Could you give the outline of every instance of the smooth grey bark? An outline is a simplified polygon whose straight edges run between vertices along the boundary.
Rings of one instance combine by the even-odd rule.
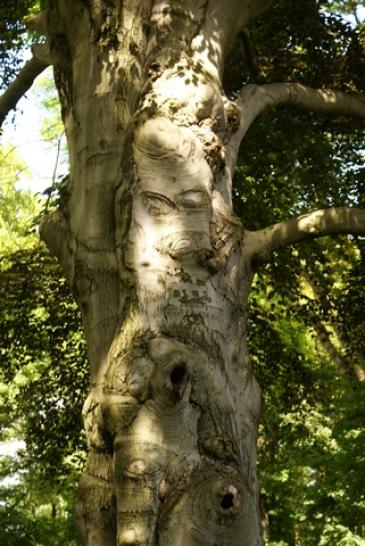
[[[249,232],[248,235],[254,241],[251,243],[255,248],[255,256],[254,260],[258,263],[264,262],[269,260],[273,252],[283,246],[296,243],[306,239],[312,239],[334,234],[339,234],[356,233],[360,235],[365,235],[365,211],[362,209],[342,207],[323,209],[311,213],[266,227],[262,230],[254,232]]]
[[[91,391],[83,409],[90,457],[80,484],[78,518],[84,543],[89,546],[133,545],[158,546],[258,546],[262,544],[256,471],[256,441],[260,410],[260,391],[252,371],[246,343],[247,299],[256,257],[277,246],[278,229],[256,234],[246,232],[232,210],[231,187],[236,154],[246,123],[260,113],[254,102],[249,106],[227,100],[221,85],[225,54],[230,40],[272,2],[261,0],[213,0],[198,5],[195,1],[159,0],[101,2],[96,0],[52,0],[42,24],[50,46],[70,154],[70,178],[60,210],[42,220],[42,237],[60,260],[82,311],[91,371]]]
[[[240,115],[240,127],[228,145],[228,167],[232,173],[235,167],[239,147],[249,128],[259,115],[268,110],[281,106],[293,106],[308,111],[350,116],[361,118],[365,118],[365,97],[360,93],[347,94],[329,89],[315,89],[296,83],[281,82],[263,85],[251,84],[244,86],[236,102]]]

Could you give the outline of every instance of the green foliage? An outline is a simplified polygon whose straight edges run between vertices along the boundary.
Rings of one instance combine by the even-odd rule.
[[[357,381],[351,364],[363,365],[357,355],[364,355],[363,336],[359,333],[364,331],[363,297],[355,299],[356,284],[352,290],[354,277],[363,288],[365,274],[364,261],[355,241],[343,238],[338,241],[329,239],[278,254],[272,264],[262,269],[256,279],[251,296],[250,335],[250,348],[259,381],[263,390],[264,409],[259,444],[259,465],[262,487],[269,518],[269,546],[281,541],[288,546],[295,546],[300,539],[305,546],[340,543],[336,533],[343,528],[343,544],[361,543],[365,538],[362,525],[365,515],[365,477],[363,471],[365,460],[365,437],[363,426],[365,415],[365,385]],[[332,345],[346,366],[344,373],[339,375],[331,355],[321,342],[316,327],[319,322],[328,329]],[[308,279],[316,280],[316,293]],[[348,333],[355,330],[351,338]]]
[[[363,1],[351,0],[330,0],[326,5],[326,9],[333,12],[337,13],[341,13],[352,16],[352,17],[357,24],[361,24],[362,22],[359,13],[359,9],[365,7],[365,3]]]
[[[9,256],[7,266],[0,274],[0,352],[1,356],[0,385],[0,406],[1,440],[22,439],[27,447],[19,453],[16,459],[5,460],[0,468],[0,476],[14,476],[10,481],[0,482],[0,521],[3,543],[9,546],[17,544],[37,546],[77,544],[73,520],[73,501],[80,471],[84,458],[84,439],[82,430],[81,411],[88,381],[84,340],[81,331],[79,314],[59,267],[44,248],[40,246],[27,251],[20,251]]]
[[[0,3],[0,90],[6,88],[16,75],[22,63],[22,58],[24,47],[29,46],[32,41],[37,41],[37,37],[27,32],[24,23],[24,19],[28,16],[38,12],[41,8],[42,0],[7,0]]]
[[[0,441],[7,442],[1,446],[12,446],[14,440],[22,439],[27,447],[14,458],[4,457],[0,464],[0,511],[1,543],[7,546],[18,545],[47,546],[51,545],[77,544],[73,520],[73,498],[84,456],[84,448],[81,418],[81,409],[87,386],[87,372],[84,340],[81,331],[79,314],[59,267],[43,246],[39,246],[37,234],[30,229],[42,203],[29,192],[16,188],[18,173],[24,172],[25,166],[17,157],[14,148],[0,149],[0,172],[1,178],[0,195],[1,210],[0,221],[0,238],[2,253],[0,277]]]
[[[36,89],[36,95],[39,101],[46,114],[42,121],[41,134],[43,139],[56,145],[64,129],[61,117],[59,100],[51,71],[47,74],[37,80]],[[64,155],[66,156],[66,150],[63,151]]]
[[[11,429],[14,423],[20,423],[28,454],[32,459],[42,465],[42,473],[47,477],[62,481],[62,470],[67,475],[69,464],[67,457],[83,448],[81,409],[87,386],[87,373],[85,345],[81,331],[79,313],[58,266],[42,246],[31,251],[23,251],[13,254],[6,270],[2,272],[0,285],[1,303],[0,349],[2,356],[1,378],[3,382],[1,391],[2,401],[0,408],[1,418]]]
[[[40,210],[40,201],[30,192],[23,191],[17,188],[17,183],[21,174],[26,174],[27,170],[26,165],[18,157],[14,148],[10,146],[0,147],[0,244],[3,257],[21,248],[28,248],[34,244],[37,238],[34,233],[32,235],[32,223],[35,216]]]
[[[27,173],[26,165],[18,158],[15,148],[8,146],[0,149],[0,244],[1,248],[0,295],[0,453],[21,440],[24,446],[15,456],[0,458],[0,511],[1,543],[5,546],[21,545],[44,546],[78,545],[74,521],[74,507],[75,492],[84,458],[84,438],[82,429],[81,410],[88,382],[85,348],[78,310],[59,268],[39,241],[36,219],[45,205],[45,201],[20,188],[19,179]],[[57,142],[60,132],[60,117],[54,107],[55,96],[49,76],[37,85],[39,97],[48,113],[45,120],[41,137],[49,142]]]
[[[365,540],[358,536],[353,534],[346,527],[336,524],[331,525],[326,526],[322,537],[319,546],[331,546],[335,544],[339,546],[365,546]]]
[[[51,149],[56,151],[56,158],[51,182],[49,186],[43,193],[45,200],[40,215],[54,210],[62,203],[62,199],[66,198],[68,175],[68,160],[66,142],[60,110],[58,95],[55,87],[53,78],[50,72],[46,73],[44,76],[38,79],[33,90],[44,114],[42,120],[40,131],[42,139],[47,145]]]
[[[364,383],[358,382],[356,373],[364,374],[365,282],[364,240],[360,237],[335,237],[309,242],[279,251],[270,264],[260,268],[251,293],[249,338],[250,350],[263,393],[264,406],[259,446],[259,467],[265,511],[269,522],[267,537],[268,546],[303,546],[364,544],[365,496],[364,470],[365,436],[363,430],[365,415]],[[334,119],[319,115],[285,109],[267,113],[252,126],[242,148],[234,186],[234,207],[248,229],[259,229],[276,222],[323,207],[338,206],[364,206],[363,128],[357,121],[342,118]],[[259,82],[298,81],[307,85],[360,91],[364,89],[364,44],[361,32],[337,15],[319,12],[317,3],[308,0],[300,3],[281,2],[249,30],[260,64]],[[232,94],[242,83],[253,80],[241,56],[232,57],[232,69],[226,80],[226,87]],[[244,81],[237,81],[238,74],[244,74]]]
[[[63,487],[62,493],[58,493],[55,487],[51,484],[47,484],[44,479],[39,473],[39,468],[35,465],[25,468],[20,455],[19,459],[14,462],[14,458],[3,458],[0,468],[1,475],[6,476],[11,471],[16,473],[17,479],[10,483],[8,479],[0,484],[0,520],[2,545],[7,546],[64,546],[78,546],[79,542],[75,537],[75,532],[72,513],[73,507],[73,487]]]

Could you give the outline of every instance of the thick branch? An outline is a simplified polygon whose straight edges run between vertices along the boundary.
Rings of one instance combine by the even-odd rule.
[[[49,64],[43,47],[38,47],[34,53],[33,57],[28,61],[26,63],[16,78],[0,97],[0,128],[3,122],[10,111],[15,108],[18,102],[22,97],[31,87],[35,79]]]
[[[295,243],[307,239],[311,239],[333,234],[346,234],[351,233],[361,235],[365,235],[365,210],[354,208],[333,208],[329,209],[318,210],[312,213],[293,219],[275,224],[256,232],[249,232],[248,237],[252,239],[252,246],[253,260],[256,264],[265,262],[269,260],[272,253],[280,247]]]
[[[252,86],[253,88],[247,90],[247,85],[241,92],[239,102],[246,109],[250,110],[248,118],[252,121],[259,115],[266,110],[283,104],[296,106],[309,111],[351,116],[365,118],[365,96],[361,94],[347,94],[339,91],[335,91],[328,89],[315,89],[295,83],[278,83],[259,86]]]
[[[250,126],[260,114],[269,109],[282,105],[291,105],[309,111],[365,118],[365,94],[348,94],[327,89],[315,89],[295,83],[274,83],[276,84],[257,85],[253,84],[244,86],[236,103],[241,113],[241,121],[239,129],[232,138],[229,147],[230,164],[229,169],[234,170],[239,147],[242,140]]]

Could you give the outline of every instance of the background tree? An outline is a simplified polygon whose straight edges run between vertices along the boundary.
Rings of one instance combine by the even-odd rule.
[[[60,278],[60,268],[40,243],[37,226],[40,212],[57,200],[54,187],[63,164],[60,115],[55,107],[56,97],[50,78],[43,78],[37,81],[35,95],[45,109],[40,135],[34,134],[34,139],[42,139],[45,151],[51,144],[59,150],[57,163],[50,177],[54,182],[46,193],[46,199],[24,187],[26,177],[31,187],[31,174],[25,162],[18,156],[18,145],[8,144],[0,148],[0,293],[0,352],[1,356],[0,379],[0,445],[1,459],[0,508],[1,542],[7,546],[24,545],[78,544],[74,521],[74,495],[84,458],[81,416],[83,397],[87,384],[86,360],[79,316],[64,279]]]
[[[24,545],[76,544],[73,513],[73,499],[75,487],[83,460],[83,444],[80,436],[83,395],[87,384],[84,348],[77,309],[71,298],[64,279],[59,279],[60,271],[43,246],[39,246],[38,234],[34,233],[34,221],[41,208],[39,197],[17,187],[19,174],[24,173],[25,165],[17,157],[14,148],[2,148],[0,154],[1,198],[0,228],[1,265],[0,274],[0,350],[1,358],[0,381],[0,451],[19,445],[19,441],[25,442],[26,448],[19,449],[16,456],[2,456],[0,467],[0,515],[2,542],[8,546]]]

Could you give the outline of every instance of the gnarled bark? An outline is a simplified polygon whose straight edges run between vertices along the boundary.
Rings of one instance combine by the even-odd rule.
[[[89,546],[133,545],[219,546],[258,546],[262,544],[256,472],[256,439],[260,408],[260,394],[249,359],[246,342],[247,297],[252,277],[253,244],[231,209],[232,170],[230,144],[240,138],[240,109],[226,98],[220,81],[228,42],[270,1],[214,1],[198,4],[194,0],[117,1],[113,2],[54,0],[48,11],[48,33],[70,153],[70,173],[67,196],[58,212],[42,222],[42,236],[59,257],[82,310],[91,370],[91,391],[83,409],[90,456],[81,482],[78,517],[84,541]]]
[[[253,3],[232,2],[231,10],[218,1],[197,6],[194,2],[132,2],[101,9],[100,4],[59,1],[50,6],[48,27],[51,31],[52,56],[58,60],[55,69],[70,152],[69,198],[60,211],[43,221],[41,234],[61,260],[82,309],[91,367],[92,387],[84,411],[90,457],[81,482],[78,516],[85,544],[96,546],[135,544],[221,544],[254,546],[261,543],[255,451],[260,397],[247,352],[245,323],[247,290],[242,291],[241,277],[245,277],[248,289],[251,273],[244,251],[244,232],[231,207],[231,176],[225,168],[225,145],[237,128],[237,111],[224,95],[220,80],[225,52],[231,34],[239,32],[253,13]]]

